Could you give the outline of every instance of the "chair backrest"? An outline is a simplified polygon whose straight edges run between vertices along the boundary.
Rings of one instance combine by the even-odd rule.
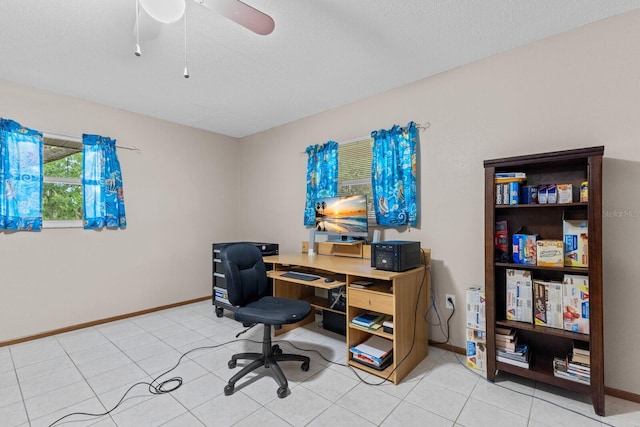
[[[228,299],[231,304],[237,306],[243,306],[251,302],[258,300],[263,297],[269,295],[269,285],[266,273],[266,268],[260,250],[254,245],[242,243],[228,245],[220,251],[220,257],[226,279]]]

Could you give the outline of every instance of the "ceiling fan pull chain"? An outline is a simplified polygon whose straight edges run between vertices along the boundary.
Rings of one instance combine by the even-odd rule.
[[[136,45],[135,56],[140,57],[141,55],[141,51],[139,43],[139,0],[135,0],[136,2]]]
[[[190,77],[187,64],[187,12],[185,7],[184,17],[183,15],[184,23],[184,32],[185,52],[185,63],[184,72],[183,74],[185,79],[189,78]]]

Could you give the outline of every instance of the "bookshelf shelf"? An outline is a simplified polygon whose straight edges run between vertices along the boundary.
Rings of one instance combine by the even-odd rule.
[[[596,414],[603,416],[605,412],[604,384],[603,306],[602,259],[602,161],[604,146],[569,150],[489,160],[484,161],[485,175],[485,281],[487,336],[487,377],[492,382],[498,370],[507,372],[540,382],[554,385],[569,390],[590,395]],[[533,279],[561,282],[565,274],[588,276],[589,288],[589,335],[521,322],[506,320],[506,269],[527,270]],[[588,221],[588,268],[566,267],[545,267],[496,261],[494,241],[497,221],[507,221],[508,231],[507,241],[510,245],[513,233],[524,227],[529,233],[538,235],[540,239],[563,240],[563,220],[567,217]],[[496,190],[493,178],[497,172],[525,172],[528,185],[559,184],[573,184],[573,203],[563,204],[496,205]],[[564,357],[571,352],[574,341],[588,344],[590,352],[590,385],[554,376],[553,357]],[[529,370],[496,360],[495,327],[505,327],[517,330],[519,343],[526,343],[532,353]],[[584,180],[588,182],[588,202],[579,202],[579,187]]]
[[[574,274],[582,274],[586,275],[589,273],[588,268],[576,267],[548,267],[542,266],[511,263],[496,262],[495,266],[499,268],[500,267],[515,269],[537,270],[541,270],[556,271]]]
[[[511,328],[518,330],[534,332],[552,336],[556,336],[574,340],[586,341],[586,342],[590,341],[590,335],[577,333],[569,331],[541,326],[520,322],[505,320],[496,320],[495,325],[499,326]]]
[[[521,209],[523,210],[528,209],[545,209],[549,210],[554,209],[567,209],[584,207],[588,206],[588,202],[576,202],[572,203],[568,203],[544,204],[530,204],[508,205],[495,205],[495,209],[498,210]]]

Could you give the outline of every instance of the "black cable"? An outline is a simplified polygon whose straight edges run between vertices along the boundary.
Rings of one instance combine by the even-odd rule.
[[[48,426],[51,427],[66,418],[77,415],[81,415],[95,417],[101,417],[109,414],[119,407],[133,388],[140,385],[146,385],[150,394],[155,395],[170,393],[181,387],[183,383],[183,379],[179,376],[168,379],[158,383],[159,378],[169,373],[178,367],[184,357],[193,352],[204,349],[213,349],[239,341],[244,341],[236,339],[225,343],[209,346],[198,347],[190,350],[182,354],[174,366],[156,377],[150,382],[138,382],[129,387],[122,397],[114,407],[105,412],[101,413],[74,412],[65,415],[59,418]],[[167,388],[167,386],[174,383],[175,383],[171,388]]]
[[[455,312],[455,306],[456,305],[452,304],[453,308],[451,313],[448,317],[446,321],[447,332],[446,333],[445,337],[446,337],[445,341],[431,341],[430,345],[431,344],[439,345],[446,344],[450,342],[450,321],[453,316]]]

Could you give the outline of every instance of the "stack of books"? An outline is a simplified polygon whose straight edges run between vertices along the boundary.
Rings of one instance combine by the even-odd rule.
[[[352,319],[351,322],[354,325],[364,328],[375,330],[379,329],[382,325],[385,320],[387,320],[387,316],[383,314],[374,312],[366,312]]]
[[[382,370],[389,366],[393,360],[393,341],[376,335],[373,335],[362,343],[349,349],[352,354],[352,360],[356,361],[360,363],[378,370]]]
[[[517,337],[515,329],[508,328],[496,327],[495,332],[496,350],[515,350],[517,342]]]
[[[585,384],[590,384],[590,351],[586,343],[578,342],[574,341],[573,352],[564,359],[560,358],[554,358],[554,375],[560,377]]]
[[[530,365],[530,354],[528,346],[525,344],[518,344],[518,341],[516,331],[510,328],[503,328],[497,327],[495,336],[496,348],[496,360],[505,363],[524,368],[529,369]]]

